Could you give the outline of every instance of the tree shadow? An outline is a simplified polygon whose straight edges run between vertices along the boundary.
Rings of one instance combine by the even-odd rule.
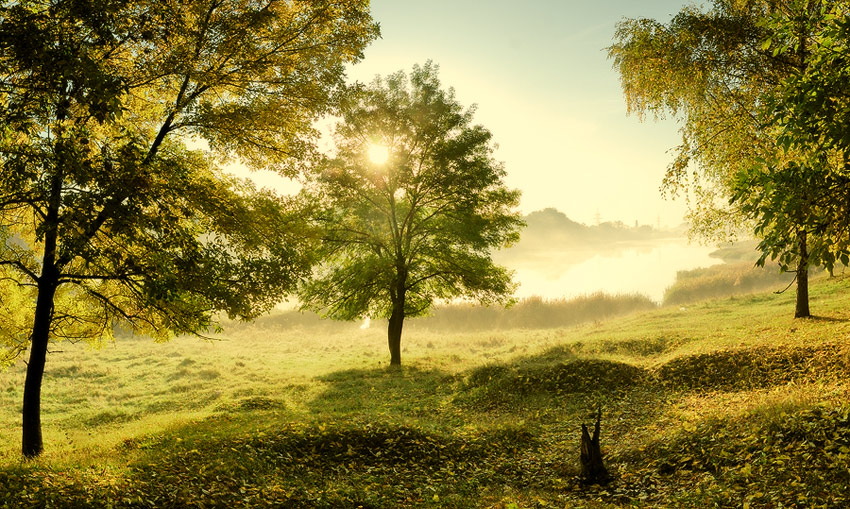
[[[840,323],[850,322],[850,319],[837,317],[812,315],[812,316],[803,318],[806,320],[809,320],[815,322]]]
[[[312,413],[366,413],[373,414],[398,412],[402,415],[414,416],[428,413],[439,404],[441,400],[452,393],[457,377],[444,371],[436,369],[424,369],[413,366],[395,366],[388,368],[352,369],[337,371],[315,379],[326,385],[325,390],[308,403],[308,407]]]

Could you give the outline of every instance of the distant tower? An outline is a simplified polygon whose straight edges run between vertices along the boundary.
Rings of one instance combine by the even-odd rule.
[[[601,216],[599,211],[598,208],[595,214],[595,225],[598,226],[601,224]]]
[[[658,214],[657,219],[657,229],[661,230],[661,223],[660,214]]]

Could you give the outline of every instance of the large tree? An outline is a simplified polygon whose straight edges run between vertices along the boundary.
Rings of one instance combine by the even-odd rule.
[[[297,213],[288,201],[234,180],[219,169],[220,162],[237,157],[251,167],[292,171],[291,159],[307,156],[311,146],[313,120],[330,109],[346,63],[356,60],[378,30],[369,16],[367,0],[266,1],[240,0],[37,0],[0,3],[0,155],[0,216],[4,241],[0,266],[33,299],[32,320],[25,337],[4,336],[12,351],[22,351],[21,342],[31,343],[24,393],[22,454],[31,458],[43,451],[40,418],[41,385],[49,342],[66,338],[99,341],[110,338],[113,325],[120,322],[161,339],[184,333],[203,334],[211,328],[216,311],[248,319],[269,308],[309,270],[310,256],[303,248]]]
[[[464,109],[455,98],[452,90],[442,90],[436,65],[415,66],[409,78],[403,71],[375,81],[355,93],[335,130],[336,157],[324,159],[315,167],[307,189],[311,200],[322,205],[324,233],[323,261],[312,280],[299,291],[305,305],[336,319],[353,319],[364,316],[388,319],[388,341],[392,365],[401,364],[401,336],[404,318],[425,314],[437,299],[470,298],[483,302],[505,302],[512,293],[511,273],[491,260],[491,250],[516,241],[522,222],[515,209],[520,192],[506,188],[503,179],[506,171],[492,156],[491,132],[473,122],[474,109]]]
[[[831,267],[844,248],[825,232],[844,218],[822,202],[848,188],[846,179],[835,173],[834,158],[819,152],[817,147],[802,143],[792,148],[784,141],[776,110],[786,108],[781,91],[787,81],[806,72],[811,60],[811,21],[823,15],[824,2],[804,0],[716,0],[707,12],[689,6],[666,24],[646,19],[624,21],[619,25],[615,43],[608,51],[620,73],[630,111],[680,118],[683,140],[663,182],[667,191],[689,190],[693,198],[690,216],[697,233],[709,236],[730,227],[749,227],[762,238],[760,264],[768,258],[778,258],[782,267],[797,273],[797,317],[808,317],[808,265],[821,264]],[[777,51],[770,41],[792,39],[793,51]]]

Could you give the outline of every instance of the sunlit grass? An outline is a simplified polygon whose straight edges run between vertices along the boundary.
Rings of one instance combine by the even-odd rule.
[[[5,486],[41,486],[69,499],[98,505],[125,492],[151,501],[119,504],[149,506],[180,503],[225,503],[237,506],[288,504],[316,505],[320,495],[329,506],[356,503],[377,505],[533,506],[537,499],[562,506],[601,498],[611,504],[696,505],[743,498],[748,472],[732,452],[761,445],[771,455],[789,454],[789,468],[802,463],[808,450],[796,441],[760,442],[761,437],[822,423],[839,437],[825,442],[836,469],[848,462],[839,450],[850,438],[841,418],[848,395],[848,355],[842,346],[850,336],[850,279],[821,277],[812,283],[812,320],[793,320],[793,294],[762,293],[655,310],[568,327],[457,332],[408,327],[402,339],[404,369],[389,370],[385,328],[379,323],[362,330],[359,323],[337,324],[279,314],[248,324],[228,324],[217,342],[184,337],[162,345],[143,338],[123,338],[97,351],[82,345],[56,345],[49,356],[43,394],[44,456],[20,469],[19,432],[24,366],[21,362],[0,376],[0,477]],[[603,447],[618,482],[606,488],[582,487],[577,481],[578,428],[599,405],[603,410]],[[765,487],[770,482],[786,482],[785,470],[765,460],[751,461],[763,480],[756,483],[764,505],[784,498]],[[826,480],[804,477],[816,488],[842,498],[830,471],[820,470]],[[455,468],[415,455],[420,443],[452,455],[441,457]],[[394,469],[409,473],[411,479],[398,485]],[[400,455],[383,463],[379,453]],[[709,472],[720,488],[704,481]],[[169,487],[168,477],[186,488]]]

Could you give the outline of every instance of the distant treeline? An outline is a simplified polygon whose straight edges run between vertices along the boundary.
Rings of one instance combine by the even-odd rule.
[[[563,213],[552,207],[531,213],[523,218],[527,225],[522,233],[520,242],[507,250],[507,255],[537,250],[559,250],[581,246],[585,248],[595,248],[623,242],[643,242],[657,239],[682,236],[685,232],[684,226],[671,230],[660,230],[648,225],[627,225],[621,221],[605,222],[589,226],[572,220]]]

